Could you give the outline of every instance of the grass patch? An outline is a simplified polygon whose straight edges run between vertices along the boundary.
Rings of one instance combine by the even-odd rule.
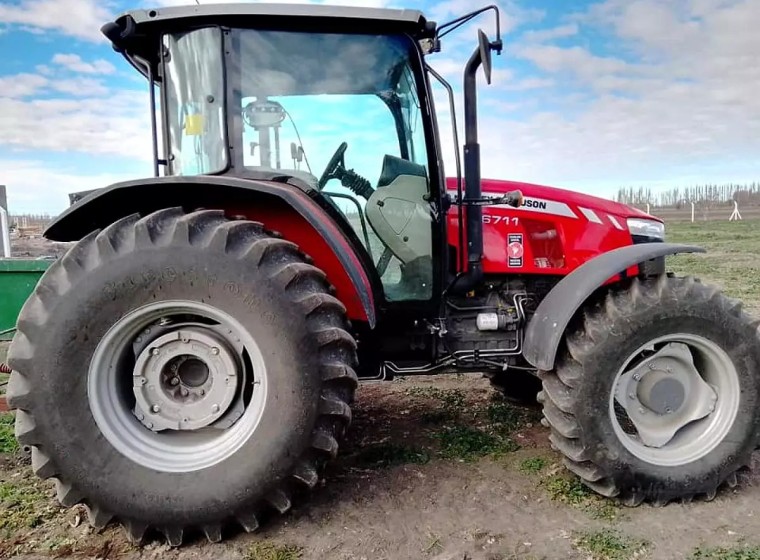
[[[547,463],[546,459],[539,457],[532,457],[524,460],[520,463],[519,468],[520,471],[525,473],[534,475],[540,473],[545,467]]]
[[[14,434],[14,426],[15,418],[12,413],[2,413],[0,416],[0,453],[10,454],[15,452],[20,448]]]
[[[499,428],[501,432],[509,433],[518,428],[524,421],[524,416],[522,412],[511,405],[500,396],[497,395],[492,398],[486,409],[486,415],[489,422]]]
[[[555,475],[543,481],[543,483],[552,500],[558,501],[572,505],[579,505],[592,496],[592,492],[575,477],[571,478],[559,475]]]
[[[583,533],[578,535],[573,544],[577,549],[587,553],[594,560],[629,560],[646,550],[649,545],[646,541],[635,539],[615,531],[605,530],[600,531]]]
[[[23,528],[32,528],[38,526],[45,518],[49,517],[53,510],[46,506],[48,501],[46,494],[34,484],[23,480],[16,482],[0,482],[0,510],[4,511],[0,519],[0,530],[8,532]]]
[[[249,547],[245,555],[245,560],[297,560],[301,558],[303,553],[302,547],[291,545],[279,545],[269,542],[264,541],[255,543]]]
[[[738,545],[732,547],[704,548],[700,547],[695,550],[690,558],[692,560],[760,560],[760,546]]]
[[[392,443],[381,443],[367,446],[361,449],[356,456],[357,463],[363,466],[376,468],[394,466],[405,464],[424,464],[430,461],[430,454],[425,450]]]
[[[597,495],[584,485],[577,477],[566,475],[553,475],[541,481],[540,485],[544,486],[552,500],[567,504],[583,511],[594,519],[606,521],[614,521],[620,516],[620,508],[615,502]]]
[[[407,390],[406,394],[411,396],[434,400],[440,402],[440,407],[431,409],[424,412],[422,416],[423,420],[434,423],[450,421],[458,419],[461,414],[465,409],[466,405],[464,391],[457,389],[452,389],[444,390],[433,387],[414,387]]]
[[[441,455],[446,458],[462,460],[467,462],[490,455],[498,456],[515,451],[520,448],[514,441],[502,435],[487,432],[478,428],[460,425],[443,428],[435,437],[439,440],[441,448]]]

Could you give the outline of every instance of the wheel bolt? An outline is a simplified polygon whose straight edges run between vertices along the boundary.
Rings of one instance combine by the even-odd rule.
[[[656,364],[652,362],[651,361],[648,365],[648,367],[651,371],[652,370],[656,369]]]
[[[185,337],[184,337],[180,339],[182,340],[181,341],[186,344],[189,343],[189,338]]]
[[[158,405],[153,405],[151,408],[151,412],[155,413],[159,413],[160,411],[160,406]]]
[[[147,425],[148,428],[151,429],[154,427],[153,423],[150,423],[150,421]]]
[[[634,373],[633,378],[635,381],[639,381],[641,377],[642,376],[638,373]]]
[[[671,373],[673,372],[672,367],[667,367],[666,370],[667,373]]]
[[[640,408],[639,409],[639,413],[643,415],[644,414],[646,414],[646,412],[644,408],[642,407]]]
[[[214,413],[214,414],[218,413],[220,409],[219,405],[215,404],[212,407],[212,413]]]
[[[188,396],[189,392],[187,389],[183,388],[181,390],[181,395],[184,397]]]
[[[177,377],[173,377],[170,382],[171,384],[171,385],[175,386],[179,384],[180,382],[179,378]]]
[[[633,393],[629,393],[628,395],[629,399],[635,399],[635,394]]]
[[[220,351],[219,352],[219,348],[215,347],[212,347],[211,349],[211,353],[214,355],[218,355]]]
[[[142,338],[141,337],[137,337],[135,341],[135,342],[139,344],[140,343],[142,342]]]
[[[668,407],[665,409],[665,413],[667,414],[671,414],[673,412],[672,408]]]
[[[203,397],[206,393],[205,389],[201,389],[200,392],[200,393]]]
[[[151,351],[152,355],[156,356],[160,354],[160,350],[157,348],[153,348]]]

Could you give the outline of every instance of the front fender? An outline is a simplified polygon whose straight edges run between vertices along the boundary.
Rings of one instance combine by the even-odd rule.
[[[588,261],[560,281],[541,302],[527,327],[524,340],[523,351],[525,359],[538,370],[549,371],[553,369],[559,345],[572,318],[586,300],[609,279],[631,267],[649,260],[676,254],[706,252],[700,247],[662,243],[647,243],[628,246],[604,253]]]
[[[241,215],[249,219],[264,223],[268,229],[280,232],[284,238],[295,243],[314,260],[314,264],[324,271],[336,291],[336,295],[346,307],[350,319],[366,322],[373,328],[376,322],[375,296],[377,288],[362,254],[361,244],[352,232],[340,227],[338,223],[342,216],[333,216],[299,185],[271,181],[255,180],[218,176],[197,176],[193,177],[161,177],[118,183],[90,193],[63,212],[45,231],[45,237],[55,241],[76,241],[95,230],[103,228],[125,216],[136,213],[143,215],[165,208],[180,206],[187,211],[203,208],[223,209],[228,215]]]

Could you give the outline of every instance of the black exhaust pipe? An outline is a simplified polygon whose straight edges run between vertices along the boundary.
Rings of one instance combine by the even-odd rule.
[[[465,135],[464,158],[465,191],[463,203],[481,200],[482,194],[480,160],[480,147],[478,141],[477,102],[477,87],[476,78],[477,72],[483,62],[483,49],[479,47],[471,56],[465,68],[464,77],[464,115]],[[483,276],[482,264],[483,246],[482,207],[476,204],[466,205],[467,270],[467,271],[456,279],[450,289],[458,293],[469,291],[481,283]]]

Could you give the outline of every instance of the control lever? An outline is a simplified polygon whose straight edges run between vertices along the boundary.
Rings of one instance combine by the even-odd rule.
[[[499,196],[485,197],[474,199],[464,199],[460,202],[457,197],[455,204],[460,204],[464,206],[480,206],[503,205],[508,205],[517,208],[523,205],[523,194],[519,189],[514,191],[511,191]]]

